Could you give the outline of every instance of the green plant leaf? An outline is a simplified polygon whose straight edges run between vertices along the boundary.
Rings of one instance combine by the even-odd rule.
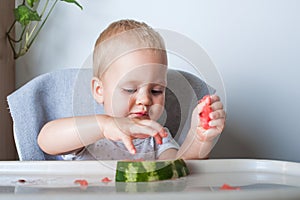
[[[68,3],[73,3],[76,4],[82,11],[83,7],[75,0],[60,0]]]
[[[29,24],[32,21],[39,21],[42,19],[36,11],[33,11],[25,5],[21,5],[14,9],[14,13],[16,21],[17,21],[21,24],[25,26]]]
[[[40,1],[38,0],[26,0],[28,5],[32,8],[34,5],[34,3]]]

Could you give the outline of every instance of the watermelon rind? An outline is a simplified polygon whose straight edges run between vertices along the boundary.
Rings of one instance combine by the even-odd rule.
[[[115,178],[116,182],[145,182],[158,181],[163,180],[174,179],[186,176],[189,174],[189,170],[186,164],[183,159],[175,159],[177,160],[157,161],[117,161],[116,177]]]

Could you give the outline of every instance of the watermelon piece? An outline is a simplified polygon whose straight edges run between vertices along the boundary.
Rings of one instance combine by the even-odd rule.
[[[189,170],[185,163],[183,159],[176,159],[178,160],[156,161],[141,161],[137,162],[133,161],[118,161],[117,165],[116,174],[115,178],[116,182],[141,182],[158,181],[163,180],[174,179],[186,176],[189,174]]]
[[[199,102],[200,103],[204,101],[208,101],[208,103],[206,103],[202,111],[199,115],[200,115],[200,121],[203,128],[207,130],[208,129],[210,128],[209,123],[211,119],[210,119],[209,115],[212,111],[211,106],[210,108],[211,100],[209,95],[207,95],[203,97]]]

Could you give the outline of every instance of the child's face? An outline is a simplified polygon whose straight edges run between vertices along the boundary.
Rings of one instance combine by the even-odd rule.
[[[104,74],[102,78],[102,95],[104,107],[106,114],[116,117],[122,117],[139,118],[157,120],[162,113],[164,108],[166,80],[167,73],[166,58],[157,52],[150,50],[140,50],[125,55],[113,62]]]

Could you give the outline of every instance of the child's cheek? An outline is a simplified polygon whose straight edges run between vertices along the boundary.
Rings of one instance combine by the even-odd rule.
[[[111,99],[111,104],[110,102],[111,107],[111,111],[115,117],[127,117],[131,109],[134,105],[134,101],[132,99],[125,95],[119,94],[116,93]]]
[[[164,111],[164,106],[160,104],[155,104],[151,106],[149,112],[150,119],[156,121],[163,115]]]

